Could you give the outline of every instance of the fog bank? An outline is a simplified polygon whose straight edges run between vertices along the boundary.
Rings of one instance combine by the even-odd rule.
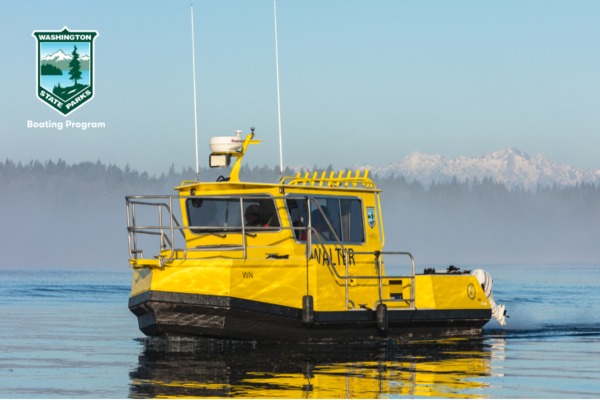
[[[429,264],[438,265],[525,263],[556,264],[600,263],[600,189],[594,186],[546,189],[535,192],[511,191],[500,185],[487,181],[471,184],[450,183],[424,188],[420,183],[410,183],[403,179],[379,180],[375,179],[383,192],[382,201],[386,232],[386,250],[412,251],[420,270]],[[173,194],[172,188],[185,179],[193,179],[195,173],[190,169],[176,173],[173,169],[158,177],[99,163],[85,163],[69,165],[61,161],[18,165],[7,161],[0,164],[0,219],[3,228],[0,232],[1,267],[25,268],[42,267],[65,268],[128,268],[125,196],[133,194]],[[241,170],[243,179],[276,181],[278,170],[265,167]],[[220,172],[203,170],[203,179],[214,180]]]

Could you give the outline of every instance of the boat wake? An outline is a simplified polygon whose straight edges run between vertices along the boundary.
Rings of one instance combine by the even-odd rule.
[[[600,338],[600,323],[571,323],[563,324],[550,323],[543,324],[538,327],[521,329],[517,328],[509,329],[485,329],[483,335],[487,338],[520,339],[541,338],[572,337],[578,337],[587,336]]]

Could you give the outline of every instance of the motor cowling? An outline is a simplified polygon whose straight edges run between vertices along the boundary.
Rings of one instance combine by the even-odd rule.
[[[484,292],[490,303],[492,315],[502,326],[506,325],[506,310],[505,305],[497,305],[493,297],[492,288],[493,280],[488,272],[482,269],[473,270],[471,274],[475,276],[478,280]]]

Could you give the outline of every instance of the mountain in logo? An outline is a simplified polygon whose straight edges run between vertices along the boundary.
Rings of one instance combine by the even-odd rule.
[[[61,62],[59,61],[67,60],[71,60],[72,56],[66,54],[61,50],[60,50],[41,58],[42,61]]]
[[[54,68],[57,68],[63,71],[70,69],[69,64],[73,57],[70,53],[66,53],[61,49],[60,49],[53,53],[40,58],[40,65],[49,65]],[[82,70],[89,70],[89,65],[90,57],[87,53],[79,56],[80,65]]]
[[[399,162],[393,162],[386,165],[365,165],[357,168],[370,170],[381,177],[398,177],[403,176],[408,179],[418,181],[426,185],[449,182],[455,179],[459,182],[472,182],[490,179],[511,189],[520,188],[528,190],[534,190],[539,187],[550,187],[554,185],[562,187],[586,183],[600,185],[600,169],[581,170],[565,165],[560,165],[540,155],[532,156],[516,148],[508,148],[503,150],[485,154],[479,157],[470,158],[463,156],[448,160],[439,155],[430,155],[417,152],[412,153]]]

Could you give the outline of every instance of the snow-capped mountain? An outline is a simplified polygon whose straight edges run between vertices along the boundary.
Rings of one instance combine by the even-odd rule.
[[[40,59],[43,61],[56,62],[66,61],[64,60],[69,61],[73,59],[73,57],[71,54],[67,54],[62,51],[63,50],[59,50]],[[85,54],[81,55],[80,54],[79,60],[82,61],[89,61],[90,57],[89,55]]]
[[[66,54],[61,50],[59,50],[40,59],[43,61],[47,61],[58,62],[66,60],[72,60],[73,56]]]
[[[448,160],[439,155],[431,155],[415,152],[409,155],[401,161],[383,165],[364,165],[357,168],[368,169],[382,177],[403,176],[408,179],[415,180],[425,184],[448,182],[455,178],[460,182],[481,180],[489,178],[512,189],[519,188],[534,190],[538,187],[559,186],[572,186],[581,183],[587,183],[600,184],[600,169],[582,171],[566,165],[560,165],[539,155],[531,156],[515,148],[508,148],[503,150],[490,153],[475,158],[459,157]]]

